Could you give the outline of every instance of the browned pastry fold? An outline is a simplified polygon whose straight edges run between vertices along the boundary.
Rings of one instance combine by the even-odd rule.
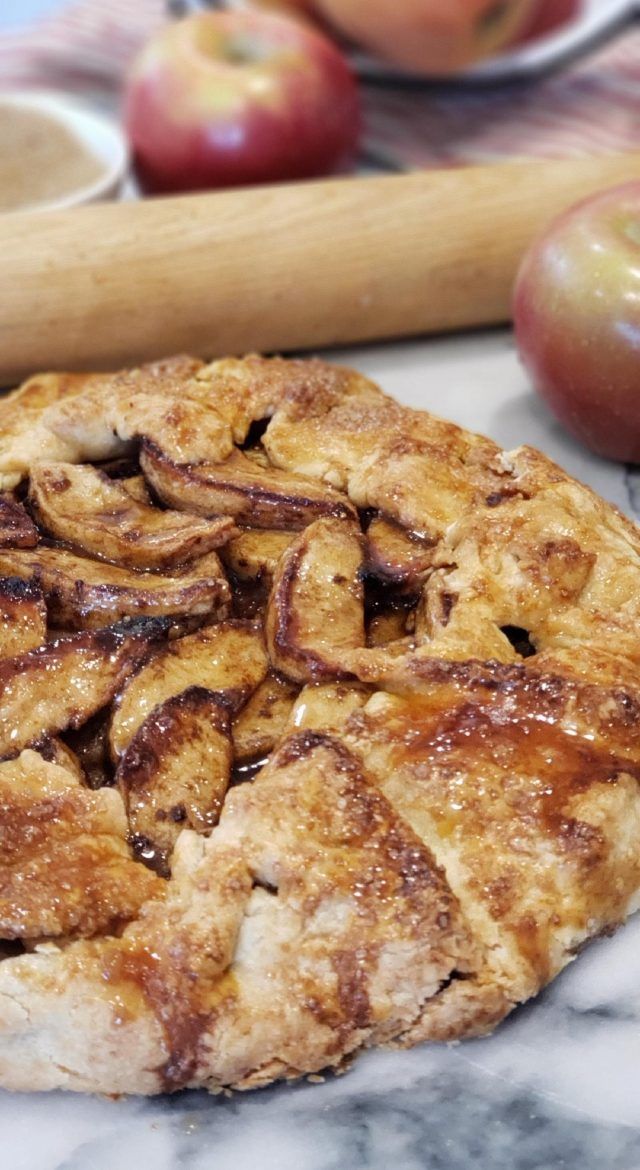
[[[16,759],[0,764],[0,933],[4,939],[39,939],[73,935],[95,935],[136,917],[144,901],[164,894],[163,884],[132,859],[126,843],[127,823],[120,796],[108,787],[92,792],[80,784],[76,775],[57,764],[47,762],[35,752],[27,749]]]
[[[182,357],[115,374],[37,376],[0,405],[0,487],[18,490],[0,505],[0,946],[0,1086],[147,1093],[190,1087],[245,1088],[341,1067],[363,1046],[457,1039],[485,1033],[558,974],[592,937],[614,930],[640,903],[640,533],[620,513],[529,447],[503,453],[493,442],[392,401],[361,374],[322,362],[249,357],[205,364]],[[100,629],[119,616],[164,615]],[[61,473],[71,486],[58,494],[52,479]]]

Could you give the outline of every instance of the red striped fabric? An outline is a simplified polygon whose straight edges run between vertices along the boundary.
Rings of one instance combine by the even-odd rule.
[[[165,19],[165,6],[161,0],[81,0],[28,27],[4,33],[0,37],[0,89],[12,89],[26,87],[52,88],[70,91],[116,91],[127,65],[143,43]]]
[[[400,91],[364,88],[367,146],[401,168],[462,164],[522,155],[557,157],[640,146],[640,31],[633,31],[611,45],[556,76],[525,85],[476,90],[448,90]],[[141,45],[166,18],[163,0],[79,0],[29,28],[0,34],[0,88],[43,87],[114,97],[128,64]]]
[[[496,160],[522,154],[545,157],[573,156],[611,150],[640,148],[640,31],[630,31],[625,37],[556,75],[536,82],[471,91],[365,91],[367,134],[373,148],[406,168]]]

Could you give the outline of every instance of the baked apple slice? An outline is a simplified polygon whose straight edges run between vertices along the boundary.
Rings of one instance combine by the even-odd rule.
[[[153,501],[145,480],[143,475],[129,475],[119,480],[120,486],[136,501],[141,504],[149,507],[153,506]],[[101,469],[105,471],[105,465]]]
[[[24,747],[69,727],[78,727],[90,716],[110,702],[127,677],[138,669],[147,657],[151,645],[165,634],[165,622],[141,621],[92,632],[83,632],[59,638],[21,655],[0,660],[0,758],[14,755]]]
[[[2,577],[0,581],[0,658],[10,657],[30,651],[45,642],[47,631],[47,614],[42,591],[36,583],[16,577]]]
[[[229,587],[216,554],[211,553],[171,576],[140,572],[82,557],[66,549],[41,546],[34,550],[0,550],[0,574],[35,581],[44,593],[51,624],[59,628],[101,628],[126,617],[151,616],[189,617],[210,615],[221,617],[226,616],[229,600]]]
[[[233,516],[237,523],[255,528],[300,530],[320,516],[329,515],[344,518],[356,515],[347,497],[331,488],[304,476],[263,466],[237,449],[222,463],[176,464],[157,446],[145,439],[140,459],[143,472],[162,501],[169,506],[204,516],[225,515]]]
[[[121,796],[112,789],[90,790],[82,786],[73,772],[47,761],[35,751],[25,749],[18,758],[0,764],[0,939],[41,939],[72,935],[87,936],[113,929],[137,916],[142,903],[165,892],[163,882],[133,860],[126,842],[127,823]]]
[[[206,627],[193,634],[171,642],[131,680],[118,701],[113,717],[110,735],[111,752],[115,760],[119,759],[144,721],[157,706],[193,687],[201,687],[214,692],[231,713],[237,711],[261,682],[267,673],[268,663],[261,630],[247,622],[229,621]]]
[[[125,803],[134,849],[140,857],[164,873],[168,873],[168,858],[183,827],[206,833],[217,823],[230,778],[232,759],[229,713],[215,693],[199,686],[192,686],[155,707],[137,731],[121,759],[116,774],[116,781]]]
[[[228,570],[239,582],[271,583],[279,560],[294,538],[293,533],[278,530],[258,529],[248,529],[229,541],[220,552],[221,559]]]
[[[365,565],[367,572],[383,582],[387,583],[407,592],[418,592],[422,586],[425,576],[431,567],[434,557],[435,543],[408,531],[400,525],[381,516],[374,516],[366,531],[365,552]]]
[[[349,652],[364,646],[364,603],[361,577],[362,539],[358,526],[343,519],[328,517],[314,522],[294,541],[279,562],[268,604],[265,629],[272,664],[290,678],[303,682],[347,677],[351,674],[348,662]]]
[[[39,538],[38,530],[23,506],[8,493],[0,493],[0,547],[11,547],[28,548],[37,546]]]
[[[167,569],[201,556],[220,546],[236,532],[233,521],[225,516],[209,520],[175,511],[164,511],[135,499],[138,484],[132,489],[90,466],[65,463],[40,463],[33,468],[30,479],[30,499],[40,525],[53,536],[97,557],[134,569]]]
[[[274,749],[287,727],[299,688],[271,670],[233,721],[233,746],[236,766],[243,766],[253,761],[262,760]]]
[[[336,682],[306,685],[301,691],[293,706],[289,721],[288,732],[311,731],[320,731],[335,735],[340,734],[352,714],[363,707],[371,695],[371,689],[357,683]]]

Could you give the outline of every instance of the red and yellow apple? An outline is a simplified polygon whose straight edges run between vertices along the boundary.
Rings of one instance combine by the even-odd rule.
[[[640,462],[640,181],[634,181],[588,198],[556,219],[530,249],[522,263],[514,291],[513,316],[519,352],[537,390],[566,428],[595,452],[619,460]]]
[[[315,8],[333,27],[358,46],[395,65],[425,75],[442,75],[455,72],[482,58],[497,53],[519,36],[532,18],[540,0],[393,0],[315,0]]]
[[[124,119],[133,149],[137,170],[146,189],[155,192],[182,191],[312,177],[344,168],[356,152],[360,121],[357,85],[340,51],[326,37],[303,23],[265,12],[202,12],[168,25],[142,51],[131,72],[125,92]]]

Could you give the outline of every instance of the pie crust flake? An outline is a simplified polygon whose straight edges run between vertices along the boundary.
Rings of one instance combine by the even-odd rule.
[[[640,532],[629,520],[532,448],[504,452],[489,440],[395,402],[359,373],[324,363],[253,357],[211,363],[180,357],[113,374],[39,374],[0,402],[0,1086],[17,1090],[72,1089],[113,1094],[252,1087],[345,1066],[361,1047],[459,1039],[485,1033],[557,975],[592,937],[614,930],[640,903]]]

